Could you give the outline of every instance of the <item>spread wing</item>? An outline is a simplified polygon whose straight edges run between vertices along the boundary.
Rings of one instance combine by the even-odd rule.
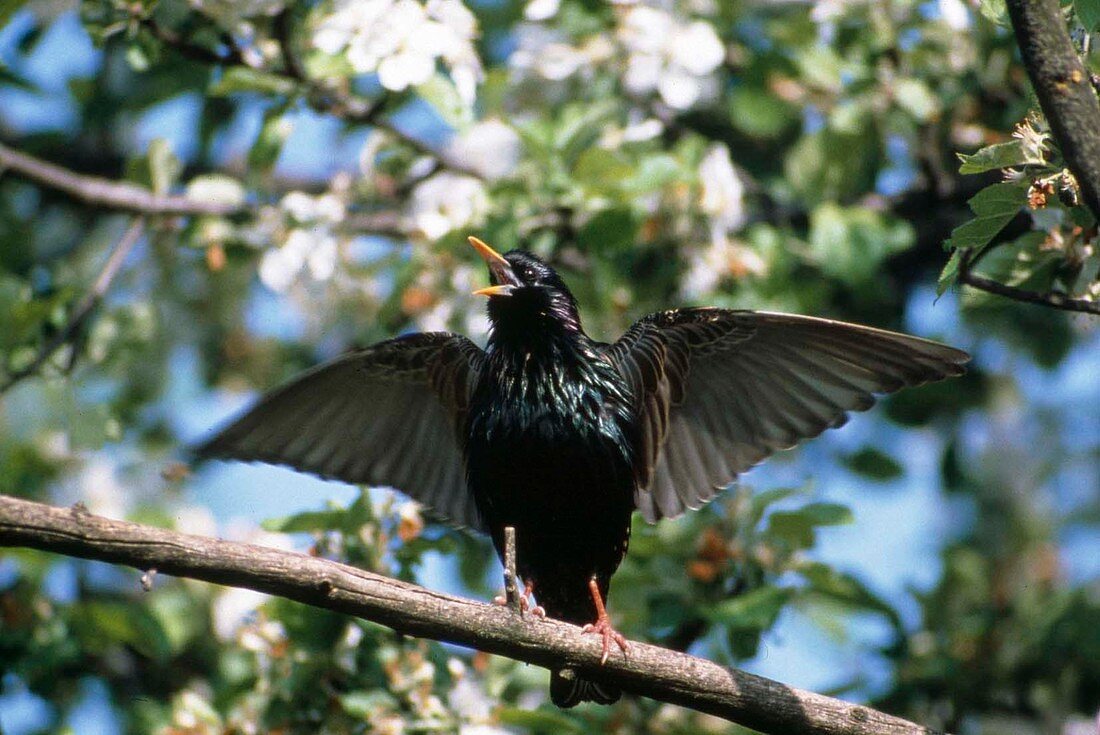
[[[308,371],[262,397],[253,408],[196,450],[199,456],[267,462],[350,483],[396,487],[454,523],[480,529],[482,525],[466,486],[461,437],[470,394],[484,353],[465,337],[443,333],[407,335],[347,354]]]
[[[660,312],[639,320],[606,352],[632,386],[640,428],[637,440],[635,470],[637,507],[650,522],[700,506],[741,473],[773,453],[846,422],[847,412],[869,409],[876,395],[961,374],[969,354],[936,342],[882,330],[818,318],[774,313],[697,308]]]

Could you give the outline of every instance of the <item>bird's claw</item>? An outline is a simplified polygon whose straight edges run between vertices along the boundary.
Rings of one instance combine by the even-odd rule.
[[[519,604],[521,615],[529,612],[534,616],[538,618],[545,618],[546,614],[545,609],[540,605],[532,605],[530,599],[533,590],[528,586],[519,597]],[[509,603],[506,595],[499,595],[493,598],[493,604],[500,606],[508,606]]]
[[[598,634],[602,636],[602,650],[601,665],[605,664],[609,657],[611,641],[616,643],[625,656],[630,653],[630,645],[626,638],[612,627],[610,620],[606,615],[600,617],[593,623],[585,625],[582,629],[582,634]]]

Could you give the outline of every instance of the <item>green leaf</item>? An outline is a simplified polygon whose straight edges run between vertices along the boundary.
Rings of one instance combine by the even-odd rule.
[[[1021,140],[1014,140],[985,147],[970,155],[958,153],[961,164],[958,171],[963,174],[973,174],[1031,163],[1042,163],[1031,158],[1024,149]]]
[[[166,139],[158,138],[150,143],[147,155],[149,164],[150,178],[152,188],[155,193],[164,194],[168,192],[179,175],[182,171],[182,165],[171,149],[171,145]]]
[[[578,733],[585,732],[586,728],[580,723],[561,712],[545,707],[537,709],[523,709],[511,707],[502,707],[495,710],[495,715],[502,724],[523,727],[535,732],[566,733]]]
[[[297,86],[293,80],[274,74],[242,66],[236,66],[225,70],[221,77],[211,86],[207,93],[213,96],[226,96],[237,93],[246,92],[255,92],[266,94],[284,96],[292,94]]]
[[[1006,2],[1005,0],[979,0],[979,13],[990,21],[997,25],[1004,27],[1009,26]]]
[[[338,699],[345,712],[354,717],[364,719],[383,711],[393,711],[399,707],[398,701],[388,692],[378,689],[368,691],[352,691],[339,695]]]
[[[900,107],[906,111],[918,121],[925,122],[930,120],[940,112],[940,101],[924,81],[914,78],[902,78],[895,81],[893,87],[894,97]]]
[[[850,470],[866,477],[879,481],[886,481],[895,479],[901,476],[904,468],[891,456],[871,446],[866,446],[856,452],[842,457],[843,464]]]
[[[832,503],[811,503],[797,510],[776,512],[769,516],[766,534],[782,539],[795,548],[807,548],[812,547],[816,539],[815,528],[819,526],[838,525],[850,523],[853,518],[851,511],[845,506]]]
[[[799,116],[796,108],[762,88],[755,86],[743,86],[735,89],[730,95],[729,110],[732,123],[749,136],[768,139],[778,137],[798,121]]]
[[[630,178],[623,182],[623,190],[629,193],[636,194],[649,193],[660,189],[678,178],[680,174],[680,168],[676,159],[669,154],[658,154],[643,158],[638,168]]]
[[[1073,5],[1075,11],[1078,19],[1086,32],[1093,33],[1100,27],[1100,0],[1074,0]]]
[[[1018,182],[1004,182],[994,184],[982,190],[969,200],[969,205],[975,215],[974,219],[955,228],[944,245],[946,249],[967,249],[976,250],[975,256],[1018,214],[1025,202],[1026,185]]]
[[[248,161],[250,169],[265,171],[269,170],[275,163],[281,153],[283,145],[293,128],[292,123],[285,117],[283,106],[265,112],[263,124],[248,154]]]
[[[470,124],[472,120],[472,111],[462,100],[454,83],[449,76],[437,72],[426,82],[417,86],[416,90],[420,97],[430,104],[444,121],[453,128],[460,129]]]
[[[604,100],[597,103],[573,104],[566,107],[550,130],[554,148],[562,153],[565,161],[571,161],[589,148],[598,138],[605,122],[618,108],[613,100]]]
[[[25,0],[0,0],[0,28],[4,28],[15,12],[25,5],[30,4]]]
[[[839,571],[819,562],[807,562],[798,570],[807,581],[809,590],[832,600],[885,615],[894,623],[900,626],[900,620],[896,611],[886,602],[855,577]]]
[[[608,190],[620,182],[632,173],[633,169],[629,162],[620,153],[602,148],[595,147],[587,150],[579,156],[572,172],[574,178],[589,188],[600,190]]]
[[[833,202],[823,202],[811,212],[809,250],[818,266],[826,273],[846,282],[855,284],[867,281],[876,275],[880,264],[886,257],[909,247],[915,238],[911,224],[862,206],[843,207]]]
[[[272,519],[266,519],[261,522],[261,527],[270,532],[293,533],[338,530],[342,529],[345,522],[343,509],[334,509],[325,511],[308,511],[282,518]]]
[[[806,488],[787,488],[775,488],[757,493],[752,496],[750,513],[754,525],[762,518],[770,506],[789,497],[800,494],[805,494]]]
[[[630,208],[623,207],[603,210],[588,220],[578,233],[578,242],[583,249],[590,252],[605,252],[630,249],[637,241],[638,224]]]
[[[941,296],[955,283],[961,262],[962,250],[955,250],[942,270],[938,278],[936,291],[937,297]]]
[[[747,593],[724,601],[702,610],[702,615],[712,622],[730,626],[741,629],[765,630],[773,624],[783,607],[791,598],[796,590],[789,588],[769,586],[759,588]]]
[[[840,92],[843,86],[842,79],[843,59],[832,49],[823,43],[819,43],[802,49],[797,53],[795,61],[801,72],[805,81],[810,85],[833,93]]]

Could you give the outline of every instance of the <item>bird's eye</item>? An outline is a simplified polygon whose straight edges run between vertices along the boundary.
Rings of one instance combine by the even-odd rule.
[[[523,275],[524,280],[531,281],[537,281],[537,275],[536,271],[532,268],[524,268]]]

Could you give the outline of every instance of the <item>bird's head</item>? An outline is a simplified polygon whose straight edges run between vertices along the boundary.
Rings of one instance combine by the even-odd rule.
[[[476,237],[470,237],[469,241],[485,261],[488,267],[491,285],[473,293],[489,297],[489,315],[495,329],[515,327],[537,332],[540,327],[561,328],[567,331],[581,331],[575,298],[555,270],[534,254],[521,250],[512,250],[502,255]]]

